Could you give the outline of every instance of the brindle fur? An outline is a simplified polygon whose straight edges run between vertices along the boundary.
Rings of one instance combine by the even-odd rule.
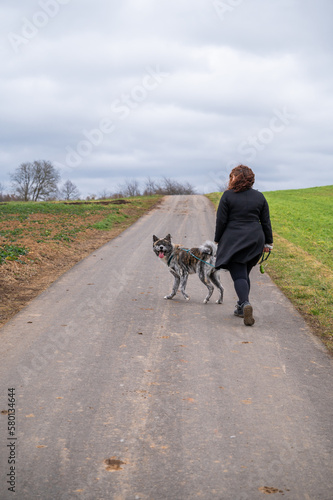
[[[207,303],[211,297],[214,289],[214,285],[219,289],[220,295],[216,303],[221,304],[223,300],[223,287],[220,281],[218,273],[214,266],[216,254],[216,245],[212,242],[208,241],[198,248],[191,248],[189,252],[182,249],[181,245],[172,245],[170,233],[165,238],[161,239],[154,235],[153,238],[153,250],[157,256],[161,255],[161,259],[167,264],[171,273],[175,278],[171,294],[164,297],[166,299],[172,299],[175,295],[179,287],[185,299],[189,301],[189,297],[185,291],[189,274],[197,273],[200,279],[208,289],[208,293],[203,303]]]

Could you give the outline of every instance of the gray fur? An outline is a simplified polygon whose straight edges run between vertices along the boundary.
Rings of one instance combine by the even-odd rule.
[[[164,297],[166,299],[172,299],[176,294],[179,287],[181,292],[186,300],[189,300],[189,296],[185,292],[189,274],[197,273],[200,279],[208,289],[208,293],[203,302],[207,303],[211,297],[214,290],[214,284],[219,290],[220,296],[216,303],[223,303],[223,292],[224,290],[219,278],[218,271],[214,268],[217,247],[213,242],[207,241],[198,248],[192,248],[188,251],[184,250],[181,246],[172,244],[170,233],[165,238],[159,239],[157,236],[153,235],[153,249],[156,255],[168,266],[171,273],[174,277],[174,282],[172,290],[170,294]]]

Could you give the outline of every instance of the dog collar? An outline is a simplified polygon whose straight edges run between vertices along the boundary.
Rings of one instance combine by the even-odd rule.
[[[168,260],[167,264],[168,268],[174,256],[174,254],[171,254],[171,255]]]

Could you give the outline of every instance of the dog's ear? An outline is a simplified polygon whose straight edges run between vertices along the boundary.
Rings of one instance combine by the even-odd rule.
[[[171,241],[171,236],[169,233],[165,238],[165,240],[169,241],[170,243]]]
[[[153,235],[153,242],[154,244],[157,240],[158,241],[159,238],[157,236]]]

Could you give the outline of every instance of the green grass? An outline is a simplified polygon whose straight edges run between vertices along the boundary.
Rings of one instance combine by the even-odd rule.
[[[323,187],[295,190],[268,192],[264,194],[269,204],[273,229],[279,235],[303,249],[322,263],[332,268],[333,254],[333,185]]]
[[[158,202],[159,196],[143,196],[141,197],[126,198],[125,200],[109,200],[84,202],[75,202],[71,203],[63,202],[6,202],[0,203],[0,220],[4,218],[8,219],[25,220],[32,214],[60,214],[86,216],[94,213],[103,212],[107,213],[113,211],[121,210],[121,207],[131,205],[138,207],[144,207],[148,201]],[[116,204],[123,201],[125,205]],[[110,204],[104,204],[108,202]]]
[[[215,192],[205,195],[212,201],[215,206],[216,210],[217,209],[220,199],[223,193],[219,192]]]
[[[264,193],[269,204],[274,237],[274,249],[266,267],[266,271],[307,320],[329,349],[333,352],[333,185],[306,189],[269,192]],[[222,193],[211,193],[208,197],[217,206]]]
[[[109,214],[108,216],[101,221],[93,225],[94,228],[105,231],[112,229],[113,225],[117,222],[117,223],[125,221],[128,216],[125,214],[119,214],[119,210],[117,212]]]
[[[0,263],[1,265],[4,260],[14,261],[18,261],[21,256],[26,255],[29,251],[28,249],[24,247],[20,247],[12,245],[5,245],[1,247],[0,248]]]
[[[79,233],[83,233],[89,229],[95,229],[103,231],[110,231],[114,226],[129,225],[158,202],[161,196],[151,196],[149,197],[134,197],[124,199],[66,203],[67,202],[18,202],[0,203],[0,250],[6,244],[14,244],[19,240],[31,240],[37,243],[64,243],[68,245],[74,242]]]

